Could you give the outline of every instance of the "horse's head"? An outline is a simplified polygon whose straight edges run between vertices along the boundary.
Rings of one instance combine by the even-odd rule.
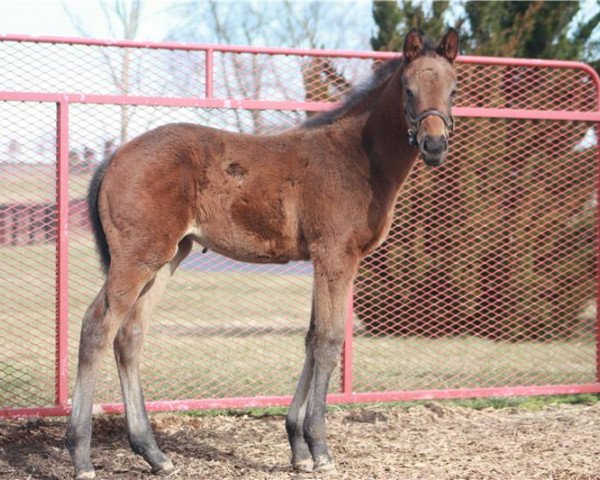
[[[453,128],[452,103],[456,87],[456,76],[453,66],[459,47],[459,38],[455,30],[451,29],[446,33],[437,46],[429,46],[417,29],[413,29],[407,35],[404,43],[402,81],[404,108],[410,141],[411,145],[418,146],[425,163],[429,166],[438,166],[442,164],[448,151],[448,137]]]

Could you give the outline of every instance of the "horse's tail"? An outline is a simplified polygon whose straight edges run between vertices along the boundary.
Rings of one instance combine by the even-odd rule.
[[[96,170],[92,178],[89,186],[87,199],[89,216],[97,247],[104,272],[107,273],[111,258],[108,244],[101,220],[98,207],[98,199],[100,187],[107,167],[113,157],[111,155],[101,163]]]

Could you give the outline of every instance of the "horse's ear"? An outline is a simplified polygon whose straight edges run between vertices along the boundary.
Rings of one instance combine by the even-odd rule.
[[[423,49],[424,45],[423,37],[418,29],[414,28],[413,27],[405,37],[403,52],[403,58],[405,63],[408,63],[418,57],[421,53]]]
[[[459,48],[459,37],[457,32],[452,28],[450,28],[441,40],[436,50],[438,54],[444,56],[452,64],[458,54]]]

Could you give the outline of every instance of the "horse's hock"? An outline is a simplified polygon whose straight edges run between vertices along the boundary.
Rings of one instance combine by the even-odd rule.
[[[463,57],[458,60],[459,86],[455,110],[456,126],[447,163],[439,171],[428,170],[419,162],[400,195],[390,236],[378,251],[364,261],[354,291],[354,312],[348,323],[342,367],[330,390],[332,402],[397,400],[410,398],[599,391],[596,302],[597,282],[598,75],[580,63]],[[165,44],[112,43],[3,37],[0,47],[12,76],[3,80],[0,122],[5,139],[0,154],[0,275],[3,294],[0,312],[0,405],[2,414],[62,414],[67,412],[81,318],[102,280],[87,221],[85,198],[90,170],[69,167],[69,156],[93,164],[105,156],[107,142],[129,138],[161,124],[182,120],[237,131],[266,133],[284,130],[312,112],[329,108],[351,84],[370,74],[374,61],[392,56],[384,53],[306,51]],[[238,263],[196,250],[183,264],[151,324],[142,373],[151,410],[287,404],[298,376],[311,292],[311,267],[304,264],[258,266]],[[99,410],[116,411],[119,394],[112,362],[107,361],[98,390]],[[137,61],[129,63],[133,82],[126,96],[113,84],[105,59],[119,65],[126,50]],[[30,69],[46,69],[31,82]]]

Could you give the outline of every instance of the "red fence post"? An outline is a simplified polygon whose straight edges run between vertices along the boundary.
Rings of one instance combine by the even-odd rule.
[[[598,303],[600,300],[600,258],[596,257],[597,280],[596,291],[596,379],[599,384],[600,382],[600,307]],[[598,167],[596,183],[596,223],[597,221],[596,245],[597,253],[600,248],[600,123],[596,123],[597,150],[596,155],[597,159],[596,162]],[[598,98],[599,105],[598,108],[600,112],[600,85],[597,84]]]
[[[345,330],[345,339],[342,352],[341,379],[341,390],[343,395],[348,397],[349,402],[352,394],[353,368],[353,293],[351,292],[348,299],[348,306]]]
[[[597,230],[596,237],[596,253],[600,247],[600,122],[595,123],[596,129],[596,143],[597,147],[596,154],[596,164],[597,164],[595,197],[596,201],[596,226]],[[600,300],[600,259],[597,255],[596,260],[596,273],[597,277],[596,292],[596,381],[600,384],[600,310],[598,303]],[[587,65],[585,66],[589,67],[588,73],[592,80],[595,86],[596,92],[597,112],[600,112],[600,77],[595,70]]]
[[[57,186],[56,193],[57,227],[56,250],[56,341],[55,402],[57,406],[66,406],[68,399],[68,255],[68,225],[69,211],[68,192],[69,170],[68,145],[68,102],[62,101],[57,103],[57,165],[56,176]]]
[[[213,98],[213,49],[210,48],[205,51],[205,79],[206,83],[205,88],[205,94],[206,98]]]

